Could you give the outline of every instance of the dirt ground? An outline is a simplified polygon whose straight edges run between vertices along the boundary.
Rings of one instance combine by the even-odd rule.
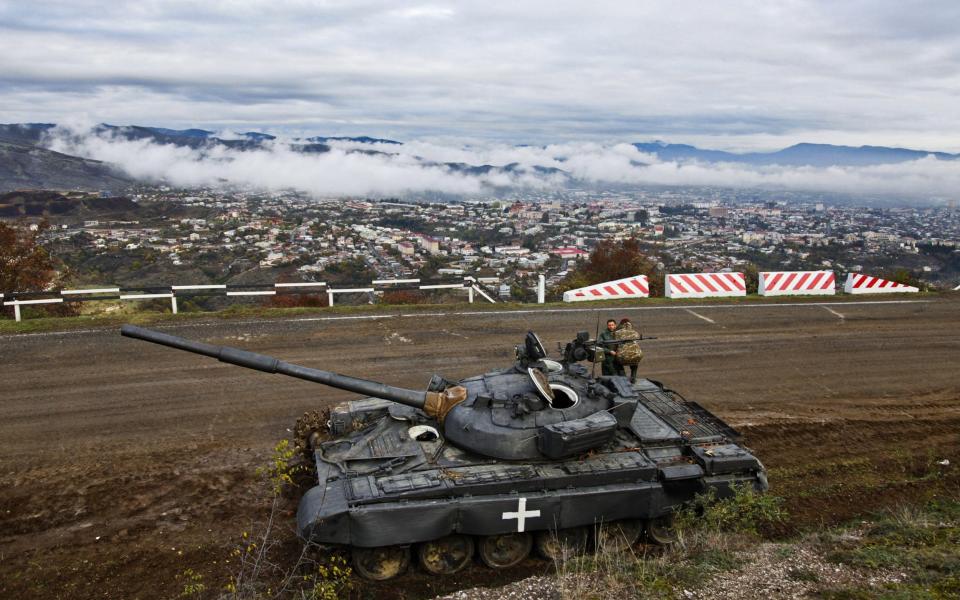
[[[555,356],[557,342],[569,340],[579,330],[595,330],[598,316],[630,316],[645,334],[660,338],[646,343],[641,374],[661,381],[718,414],[746,436],[746,442],[769,468],[772,493],[785,497],[796,529],[836,523],[903,502],[915,502],[959,488],[960,436],[960,297],[954,295],[921,301],[657,306],[598,310],[586,307],[548,312],[423,314],[253,321],[210,321],[163,327],[169,334],[271,354],[291,362],[422,389],[432,372],[454,379],[509,364],[527,329],[536,330]],[[218,592],[237,565],[230,552],[266,517],[271,503],[256,469],[267,462],[277,441],[288,436],[299,414],[354,397],[347,392],[222,364],[207,358],[120,337],[116,329],[0,337],[0,598],[151,598],[180,596],[187,568],[203,575],[208,595]],[[422,596],[547,572],[548,564],[532,559],[515,569],[496,575],[480,566],[454,580],[430,580],[414,573],[386,588],[362,587],[357,595]],[[294,520],[284,507],[279,525],[289,530]]]

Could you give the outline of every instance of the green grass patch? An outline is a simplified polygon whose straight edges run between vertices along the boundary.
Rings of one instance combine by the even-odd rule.
[[[946,499],[932,502],[920,508],[906,507],[880,515],[858,535],[826,534],[823,541],[823,550],[829,560],[867,570],[886,570],[905,574],[905,580],[899,583],[886,585],[883,590],[875,590],[870,597],[889,598],[960,598],[960,499]],[[848,589],[830,592],[829,598],[858,598],[863,590]]]

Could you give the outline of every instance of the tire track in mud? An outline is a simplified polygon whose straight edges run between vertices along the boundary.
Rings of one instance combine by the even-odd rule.
[[[960,415],[955,405],[936,413],[908,420],[899,420],[887,413],[888,420],[839,419],[817,423],[780,423],[740,428],[748,437],[750,447],[761,457],[769,472],[771,492],[786,499],[786,506],[791,515],[791,528],[795,530],[812,527],[835,525],[864,514],[905,503],[920,502],[931,499],[939,494],[960,492],[960,474],[955,466],[960,453]]]

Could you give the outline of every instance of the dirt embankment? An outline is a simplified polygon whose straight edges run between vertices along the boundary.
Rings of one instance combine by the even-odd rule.
[[[184,589],[183,571],[201,572],[211,591],[220,588],[234,567],[230,554],[243,533],[265,517],[270,503],[255,473],[301,413],[350,398],[348,393],[221,364],[209,359],[124,339],[113,330],[0,338],[0,589],[2,597],[127,598],[177,597]],[[794,529],[834,523],[903,501],[919,501],[959,483],[954,471],[939,471],[932,465],[943,459],[960,463],[960,379],[956,367],[960,351],[960,301],[945,298],[923,303],[663,308],[627,312],[646,334],[662,338],[646,343],[642,372],[706,406],[746,434],[747,442],[768,467],[773,492],[786,498]],[[273,354],[289,361],[421,389],[433,372],[453,379],[508,364],[526,329],[535,329],[555,353],[555,344],[595,325],[596,313],[569,312],[430,316],[294,321],[194,323],[169,329],[176,335]],[[494,574],[481,568],[452,582],[413,575],[388,589],[414,597],[545,572],[550,566],[532,559],[517,569]],[[624,316],[616,311],[601,311],[601,318]]]

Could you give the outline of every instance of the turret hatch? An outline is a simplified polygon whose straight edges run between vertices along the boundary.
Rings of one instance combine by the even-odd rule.
[[[530,367],[527,370],[529,376],[539,396],[552,407],[554,400],[554,395],[546,375],[540,370],[536,368]]]

